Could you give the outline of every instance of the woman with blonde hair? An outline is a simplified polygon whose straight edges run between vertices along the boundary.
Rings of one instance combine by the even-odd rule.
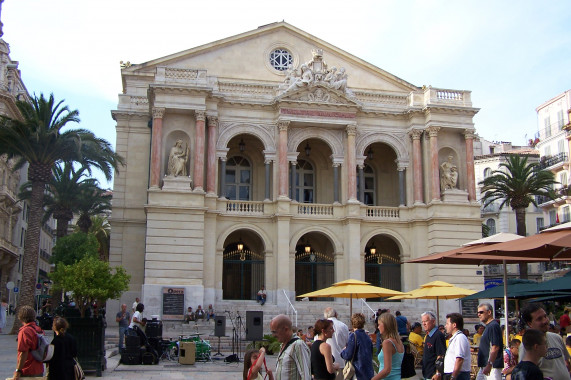
[[[378,356],[379,364],[379,373],[372,378],[372,380],[386,379],[391,380],[401,380],[401,367],[404,354],[404,347],[398,333],[396,318],[391,313],[382,313],[378,320],[378,328],[383,338],[382,349]]]
[[[77,355],[77,345],[74,337],[65,331],[68,329],[69,325],[66,319],[61,317],[55,317],[52,328],[55,334],[51,343],[54,347],[54,353],[52,358],[47,362],[48,368],[48,380],[75,380],[74,365],[75,364],[74,359]]]

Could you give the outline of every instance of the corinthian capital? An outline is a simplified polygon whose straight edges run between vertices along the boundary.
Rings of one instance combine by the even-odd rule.
[[[427,130],[424,131],[428,132],[430,138],[431,137],[437,137],[440,129],[440,127],[432,126],[425,129]]]
[[[356,135],[357,127],[355,124],[350,124],[346,126],[346,132],[348,136],[354,136]]]
[[[166,108],[163,108],[153,107],[152,110],[153,119],[162,119],[164,115],[165,109]]]
[[[423,130],[421,129],[413,129],[408,133],[412,140],[420,140],[421,136],[423,132]]]
[[[466,140],[471,139],[475,139],[476,135],[475,133],[475,129],[465,129],[463,133],[465,137]]]
[[[287,131],[290,123],[290,121],[284,120],[280,120],[277,125],[278,125],[279,132],[280,131]]]
[[[196,121],[205,121],[205,112],[203,111],[195,111],[195,117]]]
[[[216,116],[207,116],[208,124],[208,126],[217,127],[218,125],[218,117]]]

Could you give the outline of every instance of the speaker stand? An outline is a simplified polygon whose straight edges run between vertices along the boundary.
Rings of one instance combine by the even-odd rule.
[[[213,357],[222,356],[224,355],[220,352],[221,337],[219,335],[218,340],[218,351],[217,353],[213,355]]]

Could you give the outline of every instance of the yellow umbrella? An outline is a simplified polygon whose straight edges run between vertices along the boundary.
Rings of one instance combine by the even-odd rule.
[[[351,279],[344,281],[338,282],[327,288],[300,295],[298,298],[309,297],[325,297],[346,298],[350,298],[350,315],[352,315],[352,298],[365,298],[384,297],[402,295],[406,294],[399,291],[374,286],[367,282]]]
[[[436,299],[437,307],[437,321],[439,325],[439,299],[455,299],[476,293],[476,291],[455,286],[449,283],[441,281],[434,281],[423,285],[419,288],[408,292],[404,295],[396,296],[388,298],[392,300],[399,299]]]

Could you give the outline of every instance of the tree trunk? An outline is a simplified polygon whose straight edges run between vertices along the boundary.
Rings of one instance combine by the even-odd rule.
[[[516,219],[516,226],[517,234],[521,236],[525,237],[527,233],[526,230],[526,224],[525,219],[526,213],[526,209],[522,207],[515,209]],[[525,262],[520,262],[519,265],[520,279],[528,279],[528,264]]]
[[[25,240],[25,244],[22,269],[22,280],[20,288],[20,294],[16,310],[16,316],[20,306],[25,305],[34,308],[35,294],[35,287],[37,280],[39,253],[39,246],[41,226],[41,222],[43,215],[43,199],[45,186],[45,182],[37,181],[32,181],[32,192],[30,200],[30,210]],[[17,316],[10,334],[17,334],[20,325]]]

